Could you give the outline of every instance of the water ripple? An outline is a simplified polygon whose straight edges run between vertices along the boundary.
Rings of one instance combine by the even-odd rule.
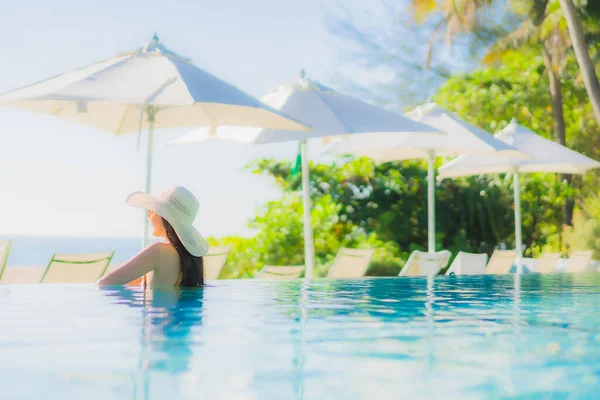
[[[30,285],[0,286],[0,385],[4,398],[108,399],[168,398],[319,399],[397,398],[399,394],[417,398],[442,397],[449,398],[593,398],[600,390],[600,316],[600,274],[528,275],[416,278],[385,278],[278,282],[264,281],[218,281],[203,290],[177,290],[145,291],[135,288],[113,288],[100,290],[88,285]]]

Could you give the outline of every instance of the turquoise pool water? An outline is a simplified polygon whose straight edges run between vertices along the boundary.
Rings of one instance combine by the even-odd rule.
[[[201,291],[142,292],[136,289],[98,289],[88,285],[32,285],[0,286],[0,399],[392,399],[401,398],[486,399],[499,398],[572,399],[597,398],[600,390],[600,274],[529,276],[496,276],[370,279],[349,281],[277,282],[241,281],[220,281]]]

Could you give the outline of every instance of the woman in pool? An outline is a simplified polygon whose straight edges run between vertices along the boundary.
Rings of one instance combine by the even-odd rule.
[[[158,286],[199,287],[204,285],[203,257],[208,251],[209,246],[202,236],[192,225],[198,210],[198,201],[189,190],[181,186],[173,186],[156,197],[140,192],[132,193],[127,199],[127,203],[132,206],[147,209],[153,232],[153,236],[165,239],[165,242],[152,243],[120,267],[98,281],[98,285],[123,285],[145,276],[143,285],[154,287]]]

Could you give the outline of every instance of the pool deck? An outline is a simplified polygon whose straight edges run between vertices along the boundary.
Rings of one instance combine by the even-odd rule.
[[[17,284],[32,284],[39,283],[46,267],[44,266],[7,266],[0,281],[0,285]],[[535,259],[525,258],[523,261],[524,273],[528,273],[535,272]],[[559,273],[564,271],[567,265],[568,260],[564,259],[561,259],[558,264],[555,272]],[[600,272],[600,261],[592,261],[586,271],[596,271]],[[122,264],[111,264],[106,272],[110,272],[120,266]]]
[[[39,282],[41,278],[45,268],[44,267],[30,266],[25,266],[21,267],[7,267],[4,272],[1,280],[0,281],[0,285],[5,284],[13,284],[18,283],[22,284],[35,283]]]
[[[0,285],[17,284],[30,284],[39,283],[40,280],[46,268],[45,266],[7,266],[0,281]],[[111,271],[121,265],[119,264],[112,265],[111,263],[107,271]]]

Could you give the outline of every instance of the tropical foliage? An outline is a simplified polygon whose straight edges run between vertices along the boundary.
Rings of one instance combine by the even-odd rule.
[[[503,128],[512,118],[540,134],[600,161],[600,127],[590,100],[589,77],[582,76],[581,57],[573,51],[572,35],[561,6],[566,0],[407,0],[414,25],[423,26],[425,30],[388,30],[391,35],[403,34],[403,40],[367,32],[347,21],[338,21],[334,33],[359,46],[358,65],[372,72],[378,65],[397,72],[389,84],[371,87],[370,99],[385,99],[385,105],[412,106],[406,99],[418,102],[426,100],[415,93],[424,88],[435,89],[434,100],[468,121],[493,133]],[[331,165],[310,164],[310,190],[318,275],[324,275],[340,247],[370,247],[377,250],[369,275],[396,275],[412,250],[424,249],[427,242],[426,171],[421,161],[377,165],[369,159],[345,159]],[[594,249],[600,258],[600,173],[592,172],[583,177],[531,174],[522,176],[523,235],[527,255],[534,256],[543,251],[561,251],[567,253],[572,249]],[[513,181],[511,176],[477,176],[469,178],[439,181],[436,200],[437,246],[453,251],[492,252],[495,247],[514,247]],[[250,238],[229,237],[217,241],[233,245],[232,254],[224,271],[224,277],[252,277],[264,264],[281,265],[302,264],[304,247],[302,221],[301,178],[287,161],[258,160],[250,166],[252,172],[272,177],[282,190],[282,198],[266,204],[248,225],[258,233]],[[598,2],[575,1],[578,19],[585,34],[587,52],[595,69],[600,71],[600,30]],[[437,41],[454,46],[457,53],[472,60],[453,70],[457,63],[436,60]],[[419,66],[405,56],[412,53],[407,43],[422,43],[425,36],[429,38],[424,62]],[[427,79],[419,79],[419,69],[432,72]],[[394,10],[387,16],[397,22]],[[364,86],[359,92],[367,96]],[[473,62],[474,57],[482,61],[478,64]]]

